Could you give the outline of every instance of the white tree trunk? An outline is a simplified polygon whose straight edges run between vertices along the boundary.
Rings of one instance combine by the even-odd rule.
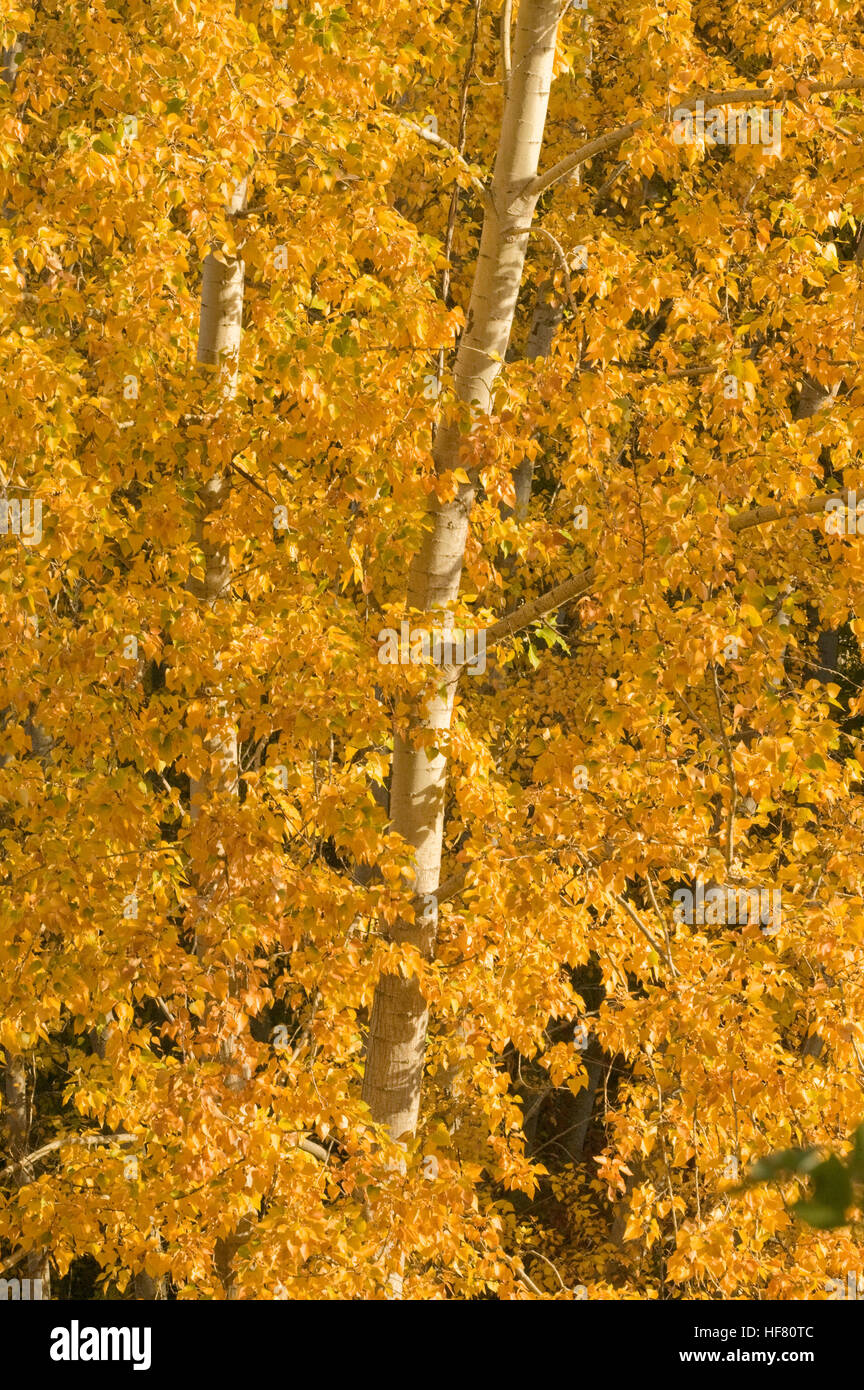
[[[223,263],[211,252],[204,261],[196,361],[203,368],[215,368],[219,374],[220,409],[235,397],[241,344],[245,265],[238,255]],[[236,722],[226,700],[216,691],[208,692],[216,695],[213,724],[204,745],[212,761],[210,773],[190,783],[190,817],[194,823],[216,795],[237,796],[239,789],[239,746]],[[230,561],[227,546],[212,540],[205,529],[209,518],[223,506],[230,492],[230,476],[220,472],[209,477],[198,493],[199,511],[195,534],[204,556],[204,583],[191,581],[188,586],[204,604],[213,605],[227,593],[230,582]],[[252,1227],[251,1217],[243,1217],[229,1236],[215,1240],[214,1264],[227,1298],[233,1297],[232,1266],[235,1253],[248,1237]],[[226,1068],[225,1084],[232,1088],[244,1086],[249,1072],[232,1070],[236,1049],[233,1019],[228,1015],[227,1030],[220,1044],[220,1060]],[[205,905],[213,889],[212,875],[193,870],[192,879],[200,905]],[[230,215],[241,211],[246,203],[247,180],[238,186],[226,210]],[[209,943],[199,931],[195,948],[200,959],[206,956]],[[199,847],[206,856],[221,855],[219,841]],[[158,1295],[142,1284],[141,1291],[144,1298]]]
[[[222,262],[211,252],[204,261],[196,361],[203,367],[214,368],[220,373],[221,399],[226,404],[235,396],[241,343],[245,267],[239,255]],[[190,587],[204,602],[213,605],[227,589],[230,578],[230,566],[227,548],[212,541],[205,532],[207,519],[223,505],[230,490],[230,478],[221,472],[210,477],[200,491],[197,539],[203,551],[205,574],[203,584],[190,583]],[[208,751],[216,758],[216,777],[209,783],[192,782],[190,789],[190,814],[194,821],[214,790],[236,794],[238,787],[238,748],[236,727],[222,701],[218,706],[218,727],[207,741]],[[246,203],[247,180],[238,186],[226,210],[230,215],[241,211]]]
[[[492,205],[487,207],[466,323],[454,367],[455,393],[479,413],[489,413],[492,390],[509,342],[536,200],[521,191],[537,174],[552,74],[561,0],[521,0],[517,24],[512,70],[491,186]],[[376,1121],[387,1125],[394,1138],[415,1131],[418,1116],[428,1020],[427,1006],[416,979],[387,974],[380,978],[374,995],[362,1091]],[[442,751],[431,757],[402,736],[395,737],[390,809],[392,826],[414,848],[415,921],[400,921],[390,933],[393,940],[414,944],[429,959],[435,947],[437,911],[424,910],[416,900],[436,892],[440,875],[447,759]],[[433,525],[410,568],[407,605],[428,614],[438,609],[437,622],[444,624],[444,611],[458,596],[474,488],[463,483],[453,501],[433,508]],[[449,669],[440,692],[415,719],[415,730],[449,730],[457,675]],[[452,421],[441,428],[435,447],[436,467],[441,474],[459,466],[459,430]]]

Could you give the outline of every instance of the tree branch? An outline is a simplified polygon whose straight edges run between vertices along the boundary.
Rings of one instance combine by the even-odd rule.
[[[525,185],[521,192],[524,197],[538,197],[549,188],[591,158],[621,144],[631,135],[659,116],[665,117],[664,124],[668,122],[667,107],[662,110],[635,120],[595,138]],[[758,101],[776,103],[793,96],[800,100],[800,95],[794,86],[773,90],[757,88],[740,88],[717,92],[707,91],[682,99],[676,103],[676,109],[693,111],[700,102],[715,107]],[[864,77],[846,79],[833,83],[811,85],[807,96],[864,89]]]
[[[301,1139],[297,1146],[301,1150],[306,1153],[325,1163],[328,1161],[329,1156],[327,1150],[321,1145],[307,1139]]]
[[[30,1249],[22,1249],[0,1266],[0,1277],[5,1276],[7,1272],[16,1266],[22,1260],[34,1252]]]
[[[564,277],[566,294],[570,308],[574,314],[578,313],[577,306],[573,298],[570,271],[565,252],[559,241],[544,227],[539,224],[532,229],[544,237],[551,245],[558,261]]]
[[[104,1135],[65,1135],[53,1140],[34,1151],[18,1163],[9,1164],[0,1171],[0,1178],[13,1174],[18,1170],[25,1168],[65,1145],[80,1145],[88,1147],[118,1143],[122,1144],[136,1142],[141,1136],[120,1133]],[[319,1160],[325,1162],[328,1158],[327,1150],[322,1146],[309,1139],[301,1138],[296,1147]]]
[[[783,520],[817,514],[824,510],[827,503],[834,501],[844,501],[848,506],[855,495],[855,489],[847,489],[840,492],[813,498],[799,507],[785,508],[768,505],[751,509],[734,516],[730,521],[730,529],[736,533],[748,528],[765,524],[778,520]]]
[[[491,193],[485,184],[473,172],[469,163],[457,148],[436,133],[404,117],[395,116],[399,123],[417,134],[427,142],[445,150],[452,155],[469,178],[472,186],[485,205],[489,206],[491,202]]]
[[[594,196],[593,203],[593,209],[596,213],[600,208],[605,199],[620,176],[628,167],[627,161],[622,161],[615,168],[599,188]]]
[[[623,896],[612,891],[604,890],[604,897],[615,902],[623,908],[660,960],[664,958],[664,950],[648,931],[635,911]],[[666,956],[667,961],[674,974],[678,974],[670,957]]]
[[[592,566],[522,605],[495,623],[484,629],[487,652],[500,644],[504,639],[525,629],[538,619],[554,611],[590,590],[597,577],[596,567]],[[843,500],[848,506],[855,493],[853,488],[841,492],[814,498],[799,507],[785,508],[768,505],[750,509],[730,518],[729,527],[735,533],[772,522],[819,514],[829,502]]]
[[[92,1146],[134,1142],[139,1136],[120,1133],[104,1135],[63,1135],[29,1154],[19,1162],[9,1164],[0,1171],[0,1178],[13,1174],[18,1170],[28,1167],[40,1159],[66,1145],[75,1145]]]
[[[485,630],[486,651],[496,646],[507,637],[514,635],[538,619],[557,609],[588,590],[592,585],[596,572],[593,566],[548,591],[527,602]]]

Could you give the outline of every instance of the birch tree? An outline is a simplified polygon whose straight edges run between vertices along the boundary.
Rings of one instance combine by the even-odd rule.
[[[561,0],[527,0],[519,8],[500,135],[465,328],[454,366],[455,396],[476,412],[489,412],[495,382],[508,347],[537,196],[525,191],[537,174],[561,13]],[[399,923],[393,939],[413,945],[428,959],[434,950],[443,827],[447,757],[437,743],[446,743],[459,671],[448,670],[441,687],[408,729],[395,734],[390,801],[391,824],[414,851],[414,922]],[[387,1126],[395,1138],[415,1130],[419,1108],[428,1013],[417,978],[385,974],[377,986],[370,1024],[363,1093],[376,1120]],[[412,562],[406,600],[409,611],[426,615],[433,624],[453,624],[448,610],[458,596],[475,483],[458,482],[453,500],[434,509],[425,543]],[[458,422],[448,421],[440,431],[435,451],[436,469],[443,475],[455,473],[460,463]]]

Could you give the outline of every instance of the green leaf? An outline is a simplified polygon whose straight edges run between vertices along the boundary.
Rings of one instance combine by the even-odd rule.
[[[760,1159],[750,1169],[746,1177],[746,1183],[759,1183],[768,1181],[784,1173],[799,1173],[808,1171],[818,1159],[818,1150],[811,1149],[788,1149]]]
[[[794,1205],[792,1209],[795,1214],[808,1225],[820,1229],[830,1229],[845,1224],[844,1209],[839,1209],[830,1205],[813,1201],[801,1201]]]
[[[333,339],[333,346],[337,354],[342,357],[359,357],[360,353],[359,345],[351,333]]]
[[[864,1123],[855,1132],[853,1139],[853,1150],[848,1162],[848,1170],[853,1180],[864,1182]]]
[[[817,1199],[846,1206],[852,1201],[852,1184],[849,1172],[837,1156],[832,1154],[829,1158],[812,1170],[811,1175],[814,1187],[814,1195]]]
[[[547,647],[558,646],[569,652],[567,644],[561,634],[542,619],[536,626],[534,630],[534,635],[543,640]]]
[[[818,1164],[810,1173],[813,1185],[812,1198],[801,1200],[792,1209],[800,1219],[817,1229],[829,1229],[846,1224],[846,1211],[851,1203],[853,1194],[850,1173],[835,1155],[831,1155],[828,1159]]]

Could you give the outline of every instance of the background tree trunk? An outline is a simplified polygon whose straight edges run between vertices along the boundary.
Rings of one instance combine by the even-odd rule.
[[[33,1094],[28,1095],[26,1060],[22,1055],[10,1053],[4,1050],[4,1097],[10,1160],[16,1164],[21,1164],[27,1156],[32,1119]],[[50,1265],[46,1251],[36,1250],[28,1254],[24,1267],[25,1278],[42,1280],[42,1298],[50,1296]],[[23,727],[30,740],[32,753],[47,767],[53,741],[33,719],[32,705]],[[21,39],[17,39],[8,49],[0,49],[0,78],[13,91],[24,44]],[[19,1168],[16,1172],[15,1183],[20,1186],[25,1172]],[[7,220],[12,214],[5,204],[1,211]]]
[[[219,375],[220,409],[236,395],[244,298],[245,266],[239,255],[222,262],[211,251],[204,261],[196,361],[204,368],[215,368]],[[236,723],[226,700],[219,694],[215,700],[214,727],[204,743],[212,761],[210,773],[190,783],[190,817],[193,823],[202,818],[214,796],[236,797],[239,792],[239,743]],[[206,523],[224,504],[230,492],[230,475],[220,471],[212,475],[200,490],[196,538],[204,556],[204,581],[189,586],[204,603],[211,606],[227,594],[230,582],[230,561],[227,547],[209,536]],[[241,1219],[232,1233],[216,1240],[213,1261],[227,1298],[233,1297],[232,1266],[235,1253],[250,1235],[254,1218],[251,1212]],[[213,822],[202,823],[197,864],[193,864],[193,881],[199,902],[205,904],[213,888],[210,866],[214,857],[221,854],[221,844],[211,841],[216,828]],[[232,1070],[237,1049],[230,1000],[228,1004],[228,1031],[220,1042],[219,1057],[226,1069],[225,1084],[232,1090],[242,1089],[249,1077],[248,1069]],[[226,210],[231,216],[245,209],[248,185],[245,179],[238,186]],[[203,961],[209,944],[199,931],[196,935],[196,952]],[[158,1297],[155,1285],[151,1294],[142,1283],[142,1296]],[[232,973],[232,995],[237,982]]]

